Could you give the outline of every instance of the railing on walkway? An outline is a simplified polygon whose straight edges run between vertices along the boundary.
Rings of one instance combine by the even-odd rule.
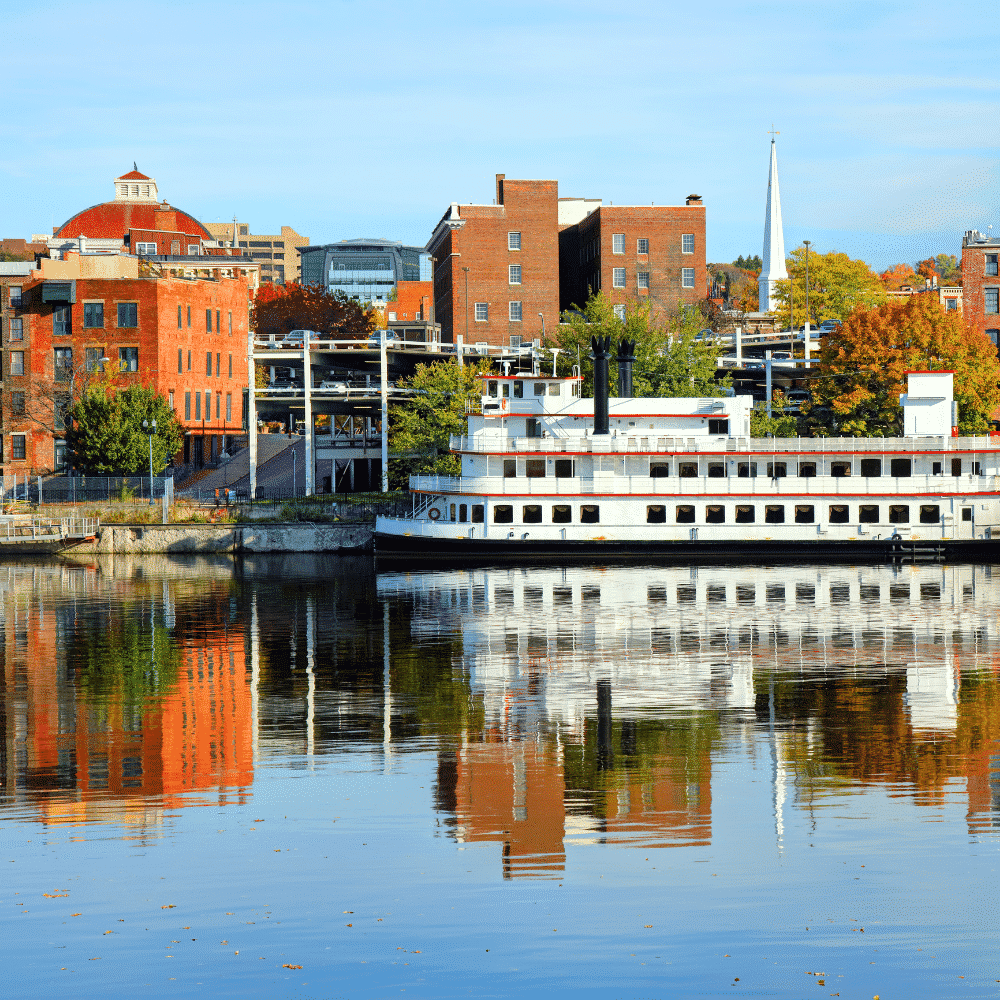
[[[148,501],[150,497],[151,481],[149,476],[114,477],[72,476],[33,477],[26,475],[3,475],[0,479],[0,501],[24,501],[32,503],[63,503]],[[173,500],[174,480],[169,476],[152,478],[152,496],[156,500],[166,496],[169,503]]]
[[[61,518],[51,519],[8,516],[0,518],[0,543],[30,540],[78,540],[94,537],[101,521],[97,518]]]

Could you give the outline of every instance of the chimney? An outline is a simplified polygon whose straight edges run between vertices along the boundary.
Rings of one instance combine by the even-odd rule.
[[[696,194],[687,195],[686,204],[688,206],[702,207],[702,199],[700,195]]]
[[[635,340],[625,340],[619,341],[617,358],[618,364],[618,379],[619,389],[618,394],[619,398],[631,398],[633,394],[633,366],[635,359]]]
[[[505,176],[505,174],[498,173],[496,176],[496,205],[504,205],[504,196],[503,187]]]
[[[593,336],[592,341],[592,356],[594,360],[594,435],[609,435],[608,385],[609,379],[610,336]]]

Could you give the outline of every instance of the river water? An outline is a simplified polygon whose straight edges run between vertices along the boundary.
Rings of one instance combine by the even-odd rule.
[[[574,567],[378,573],[367,560],[291,557],[233,561],[113,558],[0,566],[0,864],[5,996],[317,998],[448,997],[998,997],[1000,990],[997,923],[1000,845],[1000,580],[990,566]]]

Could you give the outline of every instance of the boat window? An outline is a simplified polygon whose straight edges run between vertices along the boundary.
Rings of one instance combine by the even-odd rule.
[[[910,520],[910,513],[908,505],[889,505],[889,523],[894,524],[908,524]]]
[[[812,524],[815,520],[815,515],[814,506],[810,505],[795,505],[795,523],[802,524]]]
[[[552,523],[571,523],[572,519],[572,508],[568,505],[554,505],[552,508]]]
[[[785,510],[783,505],[767,505],[765,508],[765,523],[784,523],[785,519]]]
[[[725,603],[727,598],[725,585],[711,584],[706,586],[706,601],[709,603]]]
[[[561,386],[559,382],[554,382],[548,384],[548,395],[556,397],[561,395]]]
[[[932,462],[932,475],[938,475],[942,474],[943,467],[941,462]]]
[[[979,460],[972,463],[972,470],[971,474],[975,476],[981,475],[980,464]]]
[[[545,382],[535,382],[533,386],[533,391],[535,396],[543,396],[545,393]]]
[[[713,419],[709,418],[708,425],[709,434],[714,435],[728,435],[729,431],[729,422],[728,418],[720,419]]]
[[[569,459],[556,459],[554,463],[555,469],[555,474],[556,478],[572,478],[574,474],[573,465],[573,460]]]
[[[456,506],[453,502],[450,506],[450,519],[453,523],[456,519]]]
[[[882,460],[877,459],[861,459],[861,475],[864,477],[880,477],[882,474]]]
[[[693,523],[695,520],[695,508],[690,505],[677,505],[676,510],[675,519],[676,523]]]
[[[800,477],[815,477],[817,474],[817,467],[815,462],[800,462],[799,465],[798,473]]]
[[[831,505],[829,508],[829,523],[836,524],[849,523],[849,507],[846,505]]]
[[[510,505],[497,505],[493,508],[494,518],[494,523],[513,523],[513,507]]]
[[[465,523],[468,519],[468,508],[466,504],[459,504],[459,516],[458,518],[460,523]]]
[[[973,521],[973,509],[970,507],[963,507],[962,510],[962,521],[969,522]]]
[[[735,511],[735,519],[736,523],[754,523],[755,519],[755,507],[751,505],[737,505]]]
[[[697,462],[681,462],[679,465],[679,476],[682,478],[696,478],[698,475],[698,466]]]
[[[513,384],[513,398],[523,398],[523,382],[520,380],[515,380]]]
[[[767,464],[767,475],[772,478],[782,478],[787,476],[787,467],[785,462],[774,462]]]
[[[920,505],[920,524],[937,524],[940,519],[940,510],[939,505]]]
[[[526,476],[530,478],[544,478],[546,474],[545,459],[527,459],[525,462]]]
[[[725,463],[711,462],[708,465],[708,478],[725,478]]]
[[[912,460],[909,458],[894,458],[890,460],[890,475],[893,477],[911,477]]]
[[[807,584],[796,584],[796,603],[810,603],[815,601],[815,587]]]
[[[962,462],[960,458],[953,458],[951,461],[951,476],[960,476],[962,471]]]
[[[580,523],[599,523],[599,505],[581,505],[580,512]]]
[[[784,585],[776,584],[768,584],[766,587],[766,599],[767,603],[783,603],[785,600],[785,589]]]
[[[861,505],[859,508],[859,523],[879,523],[880,517],[879,507],[876,505]]]
[[[472,505],[472,523],[480,524],[484,523],[484,505],[480,504]]]
[[[725,523],[725,508],[721,505],[707,505],[705,511],[705,519],[706,523]]]
[[[503,398],[509,398],[510,394],[510,385],[507,381],[500,384],[501,392]]]
[[[541,523],[542,519],[542,509],[540,505],[524,505],[522,511],[522,519],[523,523]]]
[[[657,524],[666,522],[666,507],[662,505],[647,505],[647,523],[655,523]]]
[[[755,478],[757,474],[757,462],[742,462],[738,464],[738,477],[745,478]]]
[[[849,477],[852,473],[852,464],[849,462],[831,462],[831,475],[834,477]]]
[[[668,462],[662,462],[653,460],[650,464],[650,477],[655,478],[662,478],[669,477],[670,473],[670,466]]]
[[[540,421],[536,418],[526,418],[526,436],[533,438],[542,436],[542,430]]]
[[[687,603],[696,603],[697,597],[697,591],[694,586],[682,585],[678,585],[676,589],[676,599],[678,604]]]
[[[516,478],[517,474],[517,463],[516,459],[503,459],[503,474],[504,478]]]
[[[489,397],[497,397],[497,382],[491,379],[488,383],[488,393],[487,393]]]

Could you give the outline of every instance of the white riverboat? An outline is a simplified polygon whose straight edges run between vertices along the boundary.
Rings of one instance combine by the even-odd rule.
[[[380,560],[421,557],[441,559],[609,557],[708,559],[784,558],[937,559],[954,556],[989,557],[1000,539],[998,496],[1000,438],[955,436],[951,372],[910,372],[903,407],[905,436],[890,438],[751,438],[751,398],[609,398],[581,399],[581,377],[550,377],[536,372],[483,377],[482,413],[468,416],[468,435],[451,439],[451,449],[461,457],[461,476],[412,476],[413,512],[407,517],[378,517],[375,549]]]

